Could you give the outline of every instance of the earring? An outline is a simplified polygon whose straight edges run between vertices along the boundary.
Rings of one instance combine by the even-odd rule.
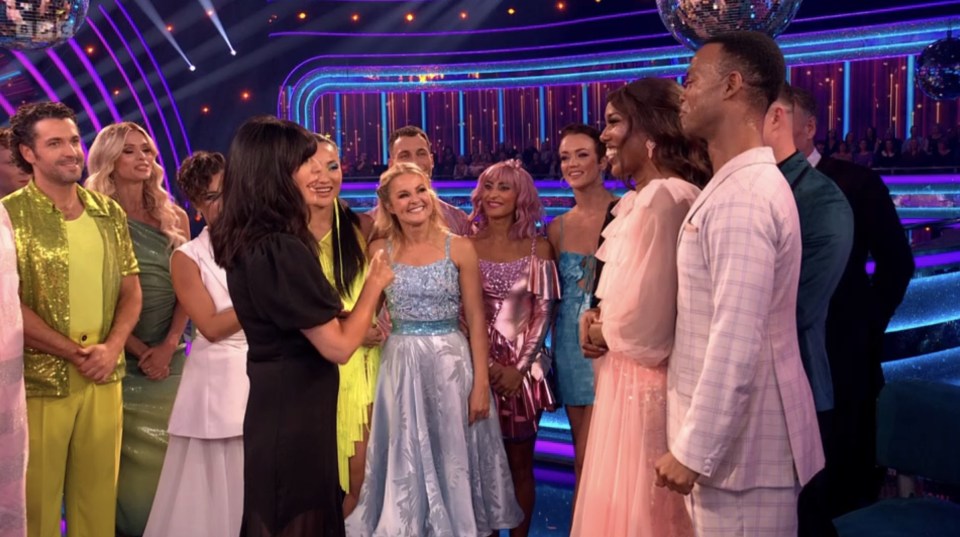
[[[656,145],[653,141],[649,140],[648,139],[645,143],[648,153],[648,158],[651,159],[653,158],[653,152],[656,146]]]

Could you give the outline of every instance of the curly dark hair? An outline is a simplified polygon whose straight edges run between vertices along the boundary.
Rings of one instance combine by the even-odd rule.
[[[225,170],[225,156],[218,152],[196,151],[182,162],[177,174],[177,184],[180,190],[194,206],[202,202],[213,176]]]
[[[238,130],[232,141],[227,157],[222,195],[222,208],[216,224],[210,232],[216,263],[228,270],[236,265],[238,259],[268,235],[274,233],[286,233],[295,236],[312,252],[318,253],[317,243],[308,227],[309,215],[306,203],[293,178],[295,171],[315,154],[317,145],[316,138],[298,124],[271,116],[259,116],[248,119]]]
[[[10,147],[15,163],[24,171],[29,174],[33,174],[33,166],[25,160],[19,149],[22,144],[35,149],[36,136],[35,125],[45,119],[68,119],[76,123],[76,117],[74,111],[61,102],[53,102],[45,101],[36,103],[29,103],[21,105],[10,119],[10,128],[12,133],[10,141]]]
[[[12,130],[8,127],[0,128],[0,145],[3,149],[12,150],[11,142],[12,138]]]
[[[701,140],[692,140],[685,136],[682,130],[679,117],[681,88],[674,80],[659,78],[644,78],[630,83],[610,93],[606,99],[628,119],[631,135],[640,131],[650,138],[656,145],[653,151],[653,158],[656,163],[677,172],[683,178],[700,187],[706,184],[713,173],[705,145]]]

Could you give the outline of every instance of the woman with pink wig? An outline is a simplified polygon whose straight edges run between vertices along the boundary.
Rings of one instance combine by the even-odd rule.
[[[518,502],[525,513],[525,521],[510,533],[511,537],[526,536],[529,531],[535,496],[533,468],[534,446],[541,411],[556,409],[555,399],[545,379],[551,360],[543,345],[560,291],[551,243],[537,233],[542,223],[543,209],[532,178],[515,159],[489,166],[480,176],[471,197],[473,209],[470,219],[474,231],[471,238],[478,253],[484,296],[485,315],[490,343],[489,374]]]

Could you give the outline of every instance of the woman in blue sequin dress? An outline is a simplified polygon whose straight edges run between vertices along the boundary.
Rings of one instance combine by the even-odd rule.
[[[572,190],[576,204],[570,211],[552,221],[548,227],[548,237],[557,255],[558,271],[561,282],[561,300],[557,308],[552,340],[554,356],[554,365],[560,401],[564,405],[571,427],[575,453],[575,475],[579,484],[594,399],[594,377],[593,362],[582,355],[578,332],[579,320],[582,314],[592,306],[594,288],[599,276],[600,265],[594,256],[603,226],[609,221],[609,212],[616,200],[615,196],[604,187],[603,171],[606,167],[605,146],[600,140],[600,132],[593,127],[576,123],[562,130],[559,149],[561,174]]]
[[[377,193],[383,210],[377,217],[378,234],[386,238],[371,242],[371,255],[383,249],[391,258],[396,280],[385,292],[393,327],[383,348],[366,461],[365,475],[358,505],[346,521],[347,536],[417,536],[462,537],[485,536],[504,528],[514,528],[524,517],[516,501],[497,417],[491,415],[492,400],[487,371],[488,348],[477,254],[469,240],[451,235],[443,228],[436,209],[437,198],[426,175],[416,165],[400,163],[383,173]],[[469,345],[458,324],[462,297],[470,338]]]

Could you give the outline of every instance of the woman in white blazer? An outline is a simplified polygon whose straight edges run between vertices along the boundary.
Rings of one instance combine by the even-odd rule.
[[[171,273],[176,294],[198,331],[185,366],[168,427],[169,443],[156,495],[145,532],[144,537],[234,537],[239,534],[243,509],[243,448],[242,431],[249,386],[246,370],[247,343],[232,305],[226,282],[226,273],[214,261],[208,230],[204,228],[199,236],[174,252],[171,262]],[[177,176],[180,188],[209,224],[213,225],[218,213],[225,158],[219,153],[197,152],[183,163]]]

